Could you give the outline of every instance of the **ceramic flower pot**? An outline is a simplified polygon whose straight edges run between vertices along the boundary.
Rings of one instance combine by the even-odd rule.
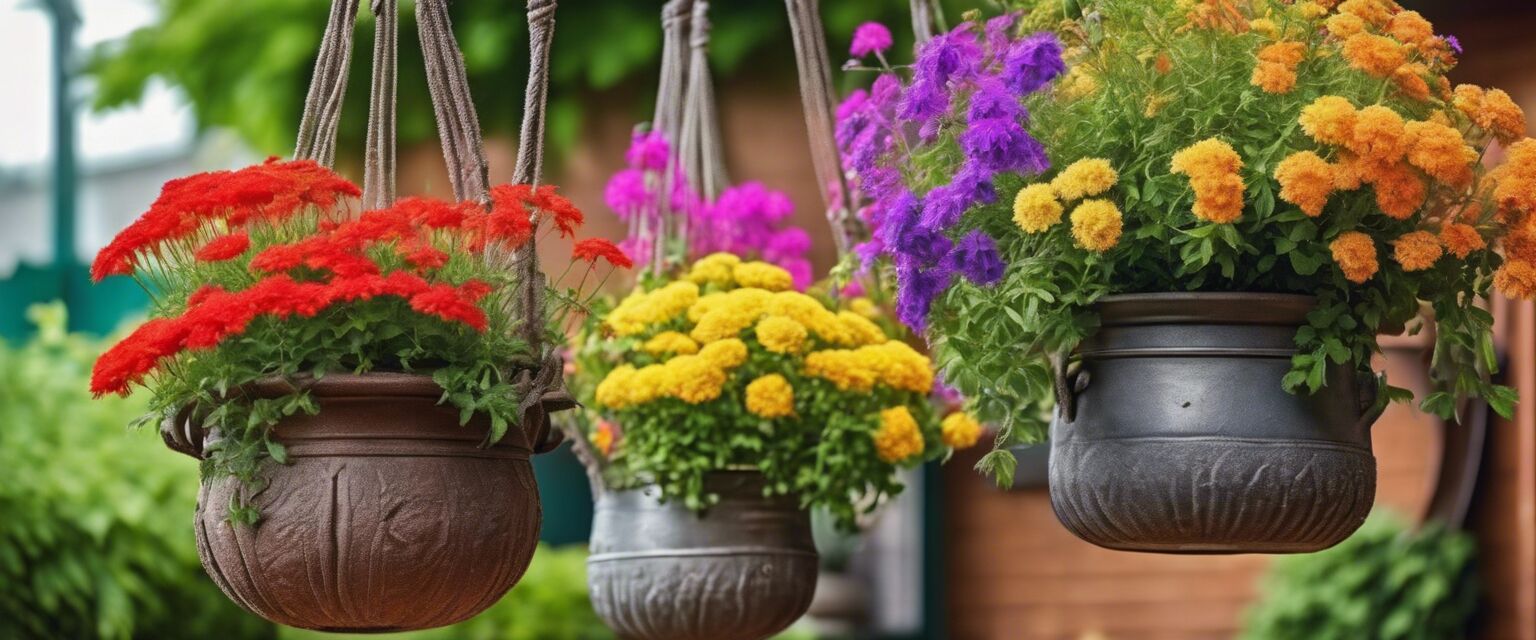
[[[330,375],[308,387],[321,408],[317,416],[296,415],[276,425],[274,435],[287,449],[289,465],[267,464],[262,472],[267,486],[244,497],[262,514],[257,525],[232,524],[225,515],[233,497],[247,489],[231,477],[204,478],[194,522],[203,567],[227,596],[255,614],[283,625],[327,631],[378,632],[429,628],[456,623],[481,612],[502,597],[522,576],[536,548],[541,515],[528,435],[515,427],[495,446],[483,447],[490,423],[483,415],[460,427],[456,408],[437,405],[442,390],[426,376],[379,373],[363,375]],[[252,395],[276,397],[289,392],[288,382],[275,381],[252,386]],[[194,429],[165,435],[174,448],[200,451],[202,444],[183,441]],[[543,424],[544,408],[536,404],[527,418]]]
[[[810,518],[793,497],[763,497],[763,476],[754,472],[720,472],[706,478],[706,490],[719,495],[721,501],[700,515],[675,502],[660,503],[656,487],[605,493],[597,499],[588,569],[589,590],[597,613],[621,638],[641,640],[755,640],[768,637],[788,627],[809,609],[816,586],[819,562],[812,538]]]
[[[1374,382],[1343,365],[1328,368],[1326,387],[1314,394],[1289,394],[1280,385],[1295,350],[1294,335],[1315,303],[1310,297],[1272,294],[1216,293],[1110,295],[1100,302],[1101,330],[1079,347],[1080,369],[1058,376],[1058,410],[1051,429],[1050,492],[1059,521],[1080,538],[1112,549],[1178,553],[1286,553],[1318,551],[1345,539],[1363,522],[1373,503],[1377,475],[1369,429],[1379,415]]]

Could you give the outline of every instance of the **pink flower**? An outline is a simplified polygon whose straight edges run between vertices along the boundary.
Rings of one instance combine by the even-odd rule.
[[[892,46],[893,42],[892,35],[888,28],[878,22],[867,22],[858,26],[854,32],[850,49],[850,54],[857,58],[861,58],[871,54],[882,54]]]

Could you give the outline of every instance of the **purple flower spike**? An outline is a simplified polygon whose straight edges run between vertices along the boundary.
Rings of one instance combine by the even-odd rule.
[[[1444,36],[1445,42],[1456,55],[1461,55],[1463,52],[1463,48],[1458,38],[1453,35]]]
[[[943,231],[957,224],[971,202],[961,187],[952,184],[938,187],[930,191],[925,198],[919,228],[928,231]]]
[[[1015,44],[1008,52],[1004,61],[1003,77],[1010,89],[1020,96],[1032,93],[1042,88],[1065,71],[1065,64],[1062,58],[1062,46],[1054,34],[1042,32],[1031,36]]]
[[[924,44],[918,54],[915,64],[914,81],[931,83],[941,88],[953,80],[965,80],[975,75],[982,63],[982,50],[974,35],[969,31],[971,24],[965,23],[948,33],[934,37]]]
[[[977,87],[971,98],[967,116],[969,122],[994,119],[1013,120],[1024,120],[1027,115],[1023,106],[1018,99],[999,79],[992,77],[984,77],[977,81]]]
[[[867,22],[858,26],[854,32],[850,49],[850,54],[856,58],[860,58],[873,54],[882,54],[892,46],[893,40],[890,30],[882,24],[875,22]]]
[[[1039,173],[1049,166],[1043,146],[1026,132],[1018,122],[1000,119],[990,119],[971,123],[968,129],[960,136],[960,144],[967,157],[981,169],[997,172],[1006,171],[1015,171],[1027,173]]]
[[[910,122],[925,122],[930,121],[944,114],[949,109],[949,97],[942,85],[927,81],[920,80],[913,83],[902,96],[897,115]]]
[[[981,286],[991,286],[1002,279],[1006,266],[999,254],[994,240],[987,234],[979,230],[973,230],[960,241],[946,259],[946,263],[951,270],[959,272],[972,282]]]
[[[953,280],[954,272],[944,265],[925,268],[910,259],[901,259],[897,265],[898,290],[897,295],[897,317],[907,326],[919,332],[926,326],[932,303],[937,296],[950,286]]]

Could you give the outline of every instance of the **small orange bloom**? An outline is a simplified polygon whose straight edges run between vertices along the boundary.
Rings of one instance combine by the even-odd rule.
[[[1352,67],[1377,77],[1387,77],[1406,62],[1406,55],[1401,45],[1392,39],[1367,33],[1358,33],[1347,38],[1344,43],[1342,51],[1345,58]]]
[[[1446,250],[1458,259],[1465,259],[1473,252],[1487,247],[1485,241],[1479,232],[1472,225],[1456,222],[1448,222],[1443,225],[1439,238]]]
[[[1260,61],[1255,67],[1250,80],[1251,84],[1260,88],[1266,93],[1277,94],[1289,93],[1295,86],[1297,79],[1297,75],[1293,68],[1277,63]]]
[[[1467,145],[1459,130],[1449,126],[1433,122],[1412,121],[1405,124],[1405,134],[1409,141],[1408,161],[1436,180],[1451,186],[1464,186],[1472,180],[1472,166],[1478,159],[1478,153]]]
[[[1427,195],[1426,184],[1406,162],[1386,165],[1365,164],[1365,180],[1372,184],[1376,197],[1376,201],[1383,214],[1395,219],[1402,220],[1410,218],[1423,204]]]
[[[1392,17],[1392,9],[1378,0],[1347,0],[1338,6],[1339,13],[1353,15],[1374,26],[1380,27],[1386,25]]]
[[[1334,171],[1330,164],[1312,151],[1302,151],[1291,154],[1278,165],[1274,175],[1281,186],[1280,198],[1285,201],[1297,205],[1306,215],[1315,217],[1320,214],[1334,188]]]
[[[1375,246],[1370,236],[1360,232],[1351,231],[1340,234],[1329,246],[1334,260],[1347,280],[1359,284],[1369,280],[1378,270],[1377,254]]]
[[[1430,88],[1423,76],[1426,71],[1419,63],[1403,64],[1392,73],[1392,80],[1403,93],[1411,98],[1421,101],[1428,101],[1430,97]]]
[[[1191,186],[1195,194],[1195,202],[1191,210],[1197,218],[1218,223],[1228,223],[1236,221],[1241,215],[1244,204],[1243,200],[1244,184],[1239,172],[1243,165],[1242,159],[1228,143],[1216,138],[1210,138],[1196,143],[1176,153],[1172,158],[1171,171],[1189,176]]]
[[[1422,49],[1431,46],[1435,39],[1432,24],[1416,11],[1403,11],[1392,16],[1389,22],[1388,31],[1392,36],[1403,43],[1413,45]]]
[[[1507,93],[1499,89],[1490,89],[1485,93],[1481,109],[1475,119],[1479,127],[1491,133],[1500,141],[1507,144],[1517,140],[1525,134],[1526,123],[1523,111],[1510,97]]]
[[[1352,137],[1358,113],[1354,105],[1346,98],[1331,95],[1320,97],[1301,111],[1299,122],[1304,132],[1314,140],[1322,144],[1339,145],[1346,144]]]
[[[1387,107],[1379,105],[1372,105],[1359,111],[1355,120],[1355,126],[1349,139],[1345,142],[1345,146],[1365,160],[1380,163],[1394,163],[1401,159],[1408,149],[1404,120],[1398,113]]]
[[[1406,271],[1411,272],[1429,269],[1438,261],[1443,254],[1443,249],[1438,238],[1428,231],[1418,230],[1400,236],[1394,243],[1394,258],[1402,267]]]
[[[1509,260],[1495,273],[1494,285],[1502,294],[1513,299],[1526,300],[1536,298],[1536,264],[1522,260]]]
[[[1325,20],[1325,26],[1329,33],[1338,39],[1346,39],[1365,31],[1365,22],[1358,17],[1348,14],[1337,14]]]

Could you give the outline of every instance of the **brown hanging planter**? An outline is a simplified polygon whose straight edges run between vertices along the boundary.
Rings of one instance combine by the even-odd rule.
[[[677,502],[661,503],[657,487],[603,493],[598,497],[591,540],[592,555],[587,560],[589,592],[598,615],[621,637],[636,640],[756,640],[774,635],[795,622],[808,610],[817,585],[818,563],[809,516],[792,496],[763,497],[764,481],[759,472],[731,471],[706,475],[705,488],[721,500],[700,514]]]
[[[1282,389],[1281,378],[1289,371],[1295,333],[1316,303],[1307,296],[1242,293],[1169,293],[1110,296],[1100,301],[1101,330],[1080,346],[1081,369],[1058,376],[1058,412],[1051,428],[1050,489],[1054,511],[1065,526],[1082,539],[1112,549],[1177,553],[1290,553],[1322,550],[1348,537],[1364,520],[1374,501],[1376,470],[1369,429],[1381,413],[1374,380],[1358,378],[1348,367],[1330,366],[1325,388],[1314,394],[1289,394]]]
[[[260,490],[250,491],[232,476],[206,479],[200,491],[195,522],[199,553],[206,571],[229,598],[263,618],[285,625],[327,631],[376,632],[429,628],[464,621],[499,600],[524,573],[535,549],[541,520],[538,491],[530,461],[530,439],[544,432],[545,406],[536,404],[528,410],[522,430],[513,428],[496,445],[484,447],[490,424],[483,415],[460,427],[457,409],[436,404],[443,390],[428,376],[374,373],[363,375],[332,375],[305,385],[321,409],[317,416],[299,414],[279,422],[272,434],[287,448],[289,464],[265,466]],[[262,513],[255,526],[229,522],[226,509],[237,496]],[[294,390],[285,380],[271,380],[248,390],[253,397],[283,397]]]

